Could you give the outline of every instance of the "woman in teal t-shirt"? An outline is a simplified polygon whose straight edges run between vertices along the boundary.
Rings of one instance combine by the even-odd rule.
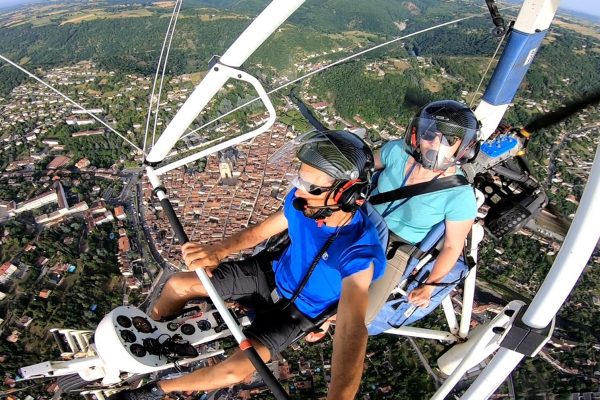
[[[408,126],[404,140],[397,140],[386,143],[375,157],[375,168],[381,171],[374,194],[387,192],[402,187],[430,181],[446,176],[462,174],[459,165],[473,156],[477,141],[479,124],[473,112],[466,106],[456,101],[446,100],[429,103],[418,112]],[[408,296],[409,302],[421,308],[429,308],[432,294],[436,289],[436,283],[442,283],[456,264],[463,250],[464,244],[477,212],[476,199],[472,188],[466,185],[452,188],[374,206],[384,218],[390,231],[390,238],[413,244],[418,244],[437,223],[445,221],[444,245],[424,283],[410,292]],[[389,260],[384,278],[374,284],[370,291],[369,317],[374,317],[402,276],[409,256],[399,251],[393,260]]]

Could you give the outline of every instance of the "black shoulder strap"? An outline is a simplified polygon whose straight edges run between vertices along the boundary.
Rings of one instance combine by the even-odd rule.
[[[404,186],[387,192],[377,194],[369,198],[369,202],[374,205],[386,203],[401,199],[420,195],[464,185],[469,185],[469,183],[465,176],[461,175],[454,175],[430,181],[408,186]]]

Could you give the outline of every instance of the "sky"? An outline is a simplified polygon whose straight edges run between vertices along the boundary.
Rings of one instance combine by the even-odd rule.
[[[562,9],[575,11],[582,12],[596,16],[600,16],[600,0],[561,0],[559,7]]]
[[[593,15],[600,18],[600,0],[561,0],[560,4],[560,8],[566,10],[570,10],[584,13]],[[3,8],[20,4],[25,4],[41,0],[0,0],[0,9]],[[361,1],[368,1],[366,0],[358,0]],[[520,3],[520,0],[515,2]]]

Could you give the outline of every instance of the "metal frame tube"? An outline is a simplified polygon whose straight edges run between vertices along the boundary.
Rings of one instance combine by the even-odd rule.
[[[598,146],[592,168],[578,208],[562,246],[549,272],[533,300],[523,316],[523,322],[534,328],[543,328],[549,324],[572,291],[583,270],[587,264],[592,253],[600,237],[600,179],[600,146]]]
[[[169,171],[192,162],[226,148],[250,139],[255,137],[265,132],[272,127],[276,120],[276,112],[274,107],[268,96],[267,92],[259,81],[255,77],[240,70],[228,67],[224,65],[218,65],[218,72],[226,75],[230,78],[244,81],[249,83],[254,87],[266,108],[269,116],[266,122],[256,129],[216,145],[214,145],[207,149],[200,151],[182,159],[171,163],[160,168],[156,169],[155,173],[160,176]]]
[[[459,327],[450,295],[447,295],[442,301],[442,305],[445,316],[448,324],[449,330],[454,336],[459,332]]]
[[[523,315],[522,320],[527,326],[538,329],[546,327],[551,322],[571,291],[583,271],[600,236],[600,226],[597,221],[600,217],[600,158],[600,145],[596,151],[594,162],[576,214],[564,242],[550,271],[531,304]],[[486,399],[491,396],[523,358],[523,354],[503,348],[499,351],[461,399],[470,400]]]
[[[289,397],[281,385],[274,376],[251,343],[243,333],[240,327],[229,312],[223,300],[218,293],[204,269],[197,269],[195,272],[202,283],[210,298],[232,334],[239,344],[239,348],[244,352],[275,397],[277,399],[287,400]],[[170,202],[161,186],[161,181],[152,167],[147,167],[146,172],[160,202],[174,231],[177,238],[182,245],[188,242],[189,240],[177,216],[174,211]]]
[[[152,163],[161,162],[171,150],[197,116],[225,83],[228,78],[225,74],[221,73],[213,67],[203,79],[173,118],[148,155],[146,160]],[[236,68],[240,66],[288,17],[302,5],[305,0],[273,0],[238,38],[230,47],[220,59],[223,64]]]
[[[476,364],[499,347],[500,339],[507,330],[497,331],[497,328],[504,328],[512,322],[512,318],[505,312],[500,313],[486,326],[484,331],[477,335],[476,343],[469,349],[467,354],[453,372],[444,382],[438,390],[431,398],[431,400],[443,400],[460,380],[465,373]],[[516,307],[521,307],[522,303],[518,302],[511,302],[504,310],[513,309]]]
[[[471,236],[469,253],[475,263],[469,272],[463,283],[463,297],[460,324],[458,336],[462,338],[467,338],[469,332],[472,313],[477,272],[478,250],[479,243],[483,240],[484,234],[484,228],[478,223],[474,223],[471,229]],[[479,208],[484,203],[484,195],[480,191],[476,190],[477,204]]]
[[[458,332],[458,336],[462,338],[466,338],[469,332],[471,319],[474,296],[475,287],[476,283],[476,272],[477,266],[474,266],[471,270],[468,275],[465,279],[463,287],[463,297],[461,314],[460,325]]]
[[[465,373],[472,367],[473,361],[479,359],[484,351],[489,345],[489,344],[496,335],[492,329],[488,329],[481,337],[479,342],[474,346],[471,349],[452,374],[444,382],[431,398],[431,400],[444,400],[454,387],[462,378]]]
[[[476,108],[475,113],[482,123],[481,132],[483,140],[487,139],[495,130],[513,99],[521,82],[533,60],[544,36],[551,23],[559,4],[560,0],[524,0],[514,26],[513,30],[509,35],[508,43],[504,49],[480,103]]]
[[[408,326],[404,326],[404,327],[389,329],[383,333],[402,336],[418,337],[421,338],[455,342],[459,339],[450,332],[445,332],[437,330],[413,327]]]
[[[504,372],[514,370],[525,355],[501,347],[492,360],[488,365],[471,385],[461,398],[461,400],[480,400],[489,398],[505,380],[507,376]]]

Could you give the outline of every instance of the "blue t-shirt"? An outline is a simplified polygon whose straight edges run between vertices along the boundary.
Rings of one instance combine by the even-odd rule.
[[[370,264],[374,264],[374,281],[383,275],[386,262],[383,248],[376,229],[361,208],[354,216],[350,223],[339,228],[338,235],[319,262],[304,288],[294,303],[299,310],[309,317],[316,317],[340,299],[343,278],[368,268]],[[297,287],[303,280],[315,257],[331,235],[335,233],[338,227],[318,226],[315,220],[309,218],[292,206],[295,190],[294,188],[286,197],[284,205],[284,214],[288,222],[288,231],[291,243],[278,260],[273,262],[276,284],[279,294],[288,299],[292,297]]]
[[[420,242],[427,234],[433,226],[442,221],[461,221],[474,219],[477,212],[476,200],[473,189],[469,186],[460,186],[412,197],[402,205],[395,207],[405,200],[403,199],[392,202],[376,205],[376,209],[384,218],[390,230],[403,239],[414,244]],[[381,150],[381,161],[384,167],[380,174],[374,194],[387,192],[401,187],[405,177],[407,162],[411,156],[405,151],[405,140],[396,140],[386,143]],[[459,174],[463,173],[457,169]]]

